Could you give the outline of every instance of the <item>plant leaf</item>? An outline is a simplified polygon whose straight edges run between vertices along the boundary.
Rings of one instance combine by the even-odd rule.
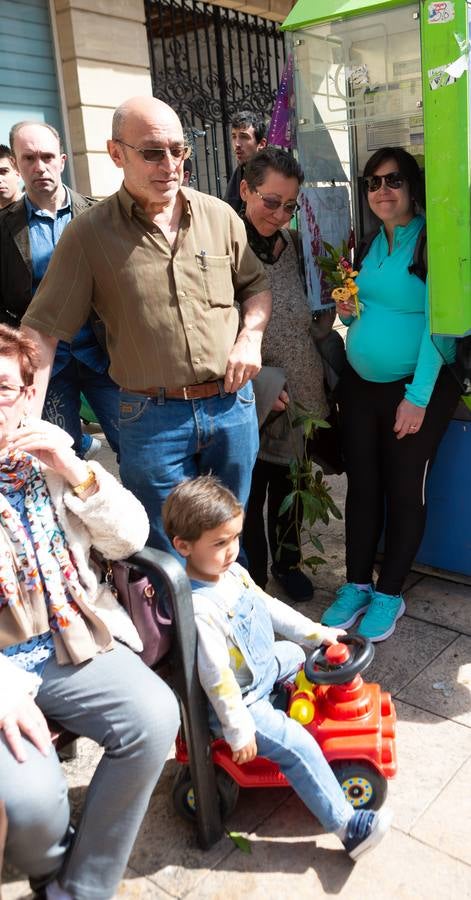
[[[328,253],[333,256],[336,252],[334,246],[325,241],[322,242],[324,247],[327,252]]]
[[[246,837],[237,832],[231,831],[226,831],[227,836],[232,840],[236,847],[242,851],[242,852],[250,854],[252,852],[251,843]]]
[[[315,569],[317,566],[327,563],[323,558],[315,556],[311,556],[303,560],[303,564],[311,569]]]
[[[318,536],[311,536],[311,541],[313,545],[319,552],[324,553],[325,551],[322,543]]]
[[[282,543],[282,548],[288,550],[295,552],[299,552],[299,546],[297,546],[291,543]]]
[[[286,496],[283,500],[281,504],[278,512],[278,516],[282,516],[288,509],[290,509],[293,503],[295,494],[292,492]]]

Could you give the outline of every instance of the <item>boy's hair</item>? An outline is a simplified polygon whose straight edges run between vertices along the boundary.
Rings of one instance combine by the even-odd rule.
[[[4,324],[0,324],[0,356],[18,359],[21,375],[26,386],[29,386],[33,384],[35,373],[39,364],[39,355],[38,350],[35,344],[31,339],[27,338],[21,330],[14,329]]]
[[[197,541],[204,532],[214,529],[243,512],[243,507],[231,491],[225,487],[211,474],[182,482],[174,488],[164,503],[162,512],[164,528],[172,543],[175,536],[187,541]]]

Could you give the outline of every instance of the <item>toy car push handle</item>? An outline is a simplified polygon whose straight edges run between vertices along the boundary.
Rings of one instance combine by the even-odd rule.
[[[307,657],[304,667],[305,676],[311,683],[324,684],[341,684],[349,682],[359,673],[365,670],[370,664],[374,656],[374,646],[370,640],[360,635],[350,635],[343,638],[341,643],[328,647],[322,646],[314,651]]]

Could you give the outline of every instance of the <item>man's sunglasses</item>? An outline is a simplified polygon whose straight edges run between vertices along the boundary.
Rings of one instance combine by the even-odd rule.
[[[189,158],[191,151],[191,147],[187,145],[175,145],[168,148],[138,148],[117,138],[114,142],[119,143],[136,151],[141,154],[145,162],[150,164],[161,163],[166,157],[169,152],[173,160],[180,161]]]
[[[301,208],[296,201],[290,201],[283,203],[279,200],[273,197],[269,197],[261,194],[257,189],[255,193],[262,201],[266,209],[272,211],[276,211],[282,206],[284,211],[291,216]]]
[[[404,177],[399,171],[395,171],[382,175],[376,175],[366,176],[362,179],[366,190],[371,193],[379,190],[382,185],[383,181],[388,188],[393,189],[400,189],[403,185],[406,179]]]

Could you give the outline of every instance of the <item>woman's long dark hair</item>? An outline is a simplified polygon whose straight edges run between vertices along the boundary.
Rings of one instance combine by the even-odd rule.
[[[370,157],[365,166],[363,176],[366,177],[375,174],[376,169],[384,162],[391,159],[396,161],[397,169],[408,182],[410,191],[411,197],[421,209],[425,210],[425,195],[424,176],[415,158],[409,153],[401,148],[397,148],[386,147],[378,150]]]

